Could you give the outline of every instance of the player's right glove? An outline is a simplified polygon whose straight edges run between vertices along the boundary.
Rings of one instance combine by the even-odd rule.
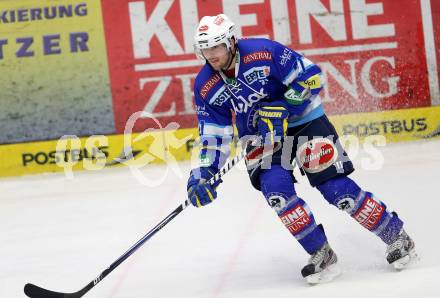
[[[222,182],[221,178],[212,185],[207,182],[215,175],[215,171],[209,167],[200,167],[191,171],[187,186],[188,197],[192,205],[199,207],[204,206],[210,203],[215,200],[217,196],[216,190],[217,186]]]
[[[281,103],[277,102],[270,102],[262,105],[258,111],[258,130],[260,135],[264,138],[265,142],[268,140],[272,146],[275,142],[279,142],[286,135],[288,124],[287,120],[289,115],[288,111]]]

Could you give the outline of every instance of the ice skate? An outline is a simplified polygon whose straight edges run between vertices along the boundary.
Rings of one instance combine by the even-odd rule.
[[[307,264],[301,271],[302,276],[306,279],[309,284],[316,284],[321,283],[328,282],[332,280],[342,273],[337,265],[337,256],[327,242],[320,249],[311,256]]]
[[[409,264],[414,262],[420,259],[415,251],[415,244],[414,242],[403,229],[402,229],[397,238],[394,242],[387,247],[386,256],[388,263],[392,265],[396,270],[401,270],[408,266]]]

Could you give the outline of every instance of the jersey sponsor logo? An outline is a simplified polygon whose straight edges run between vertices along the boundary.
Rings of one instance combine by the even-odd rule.
[[[272,56],[271,52],[263,51],[258,51],[260,52],[255,52],[247,55],[243,57],[243,62],[244,64],[248,64],[252,62],[259,61],[267,61],[272,60]]]
[[[303,103],[304,102],[304,98],[301,96],[301,92],[298,91],[292,88],[290,88],[284,93],[284,97],[289,104],[295,105],[299,105]]]
[[[381,204],[372,198],[367,197],[365,201],[353,217],[363,226],[369,230],[373,230],[378,223],[385,209]]]
[[[262,99],[267,97],[269,95],[265,93],[264,87],[263,89],[262,87],[258,93],[251,93],[246,99],[241,95],[235,96],[236,100],[231,100],[232,105],[235,112],[238,113],[246,113],[250,107],[251,107]]]
[[[245,158],[246,166],[248,171],[253,169],[260,165],[263,161],[263,159],[265,159],[268,157],[272,158],[271,157],[282,148],[282,146],[280,142],[276,142],[274,146],[265,146],[267,145],[262,146],[258,145],[248,144],[246,150],[247,150],[247,154]],[[262,141],[260,138],[260,142]]]
[[[196,111],[197,115],[203,116],[207,117],[211,115],[206,111],[206,107],[204,106],[199,106],[197,105],[196,107]]]
[[[270,67],[268,66],[264,66],[260,67],[254,67],[243,73],[243,75],[247,83],[251,85],[257,81],[258,81],[263,85],[264,85],[268,82],[267,77],[269,76],[270,72]]]
[[[321,88],[321,82],[319,74],[315,74],[306,80],[297,82],[304,88],[308,88],[313,89]]]
[[[311,220],[305,209],[300,205],[298,204],[292,209],[286,212],[280,216],[281,220],[283,223],[291,233],[296,234],[303,230],[310,222]]]
[[[229,91],[235,94],[236,94],[242,91],[244,89],[242,88],[241,87],[241,83],[237,80],[234,78],[227,78],[227,80],[226,80]]]
[[[200,157],[200,166],[203,167],[208,167],[212,165],[212,161],[210,156],[206,154],[201,154]]]
[[[209,101],[209,104],[216,106],[222,106],[226,101],[230,99],[232,95],[230,93],[225,87],[226,86],[222,86],[212,97]]]
[[[287,61],[291,60],[292,52],[290,49],[286,48],[285,48],[282,55],[280,55],[280,64],[281,66],[285,66],[287,62]]]
[[[221,76],[217,73],[216,73],[208,79],[208,80],[202,87],[199,92],[200,96],[204,99],[206,99],[207,95],[212,88],[220,81],[221,81]]]
[[[300,165],[306,172],[311,173],[317,173],[322,171],[326,169],[332,165],[336,161],[338,157],[338,153],[332,141],[326,138],[317,138],[305,143],[299,147],[297,154],[297,159]]]

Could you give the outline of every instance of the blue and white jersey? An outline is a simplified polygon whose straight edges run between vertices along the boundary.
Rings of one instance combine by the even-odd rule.
[[[322,81],[320,68],[302,55],[274,41],[266,39],[243,39],[238,41],[235,63],[235,79],[230,79],[222,72],[215,71],[208,63],[203,67],[196,78],[194,88],[196,110],[199,123],[199,132],[202,144],[201,151],[202,166],[210,164],[219,168],[229,153],[228,148],[233,136],[232,118],[234,113],[239,137],[256,134],[256,129],[253,124],[254,115],[261,102],[279,102],[289,110],[289,127],[301,125],[324,115],[319,93],[322,88]],[[305,100],[299,100],[298,96],[305,88],[309,88],[311,92],[311,97]]]

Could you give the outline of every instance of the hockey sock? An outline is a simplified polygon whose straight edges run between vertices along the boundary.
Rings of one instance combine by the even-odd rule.
[[[327,201],[341,210],[345,211],[363,226],[380,237],[386,244],[392,243],[397,237],[403,225],[403,223],[395,212],[390,212],[385,204],[374,196],[372,193],[364,191],[352,180],[345,176],[340,176],[327,181],[323,184],[316,186]]]
[[[327,239],[321,225],[317,226],[313,215],[308,205],[300,198],[296,194],[292,177],[288,170],[284,169],[281,165],[272,165],[271,169],[264,170],[261,174],[260,179],[263,193],[269,205],[274,209],[285,226],[289,231],[299,242],[310,255],[323,246]]]

